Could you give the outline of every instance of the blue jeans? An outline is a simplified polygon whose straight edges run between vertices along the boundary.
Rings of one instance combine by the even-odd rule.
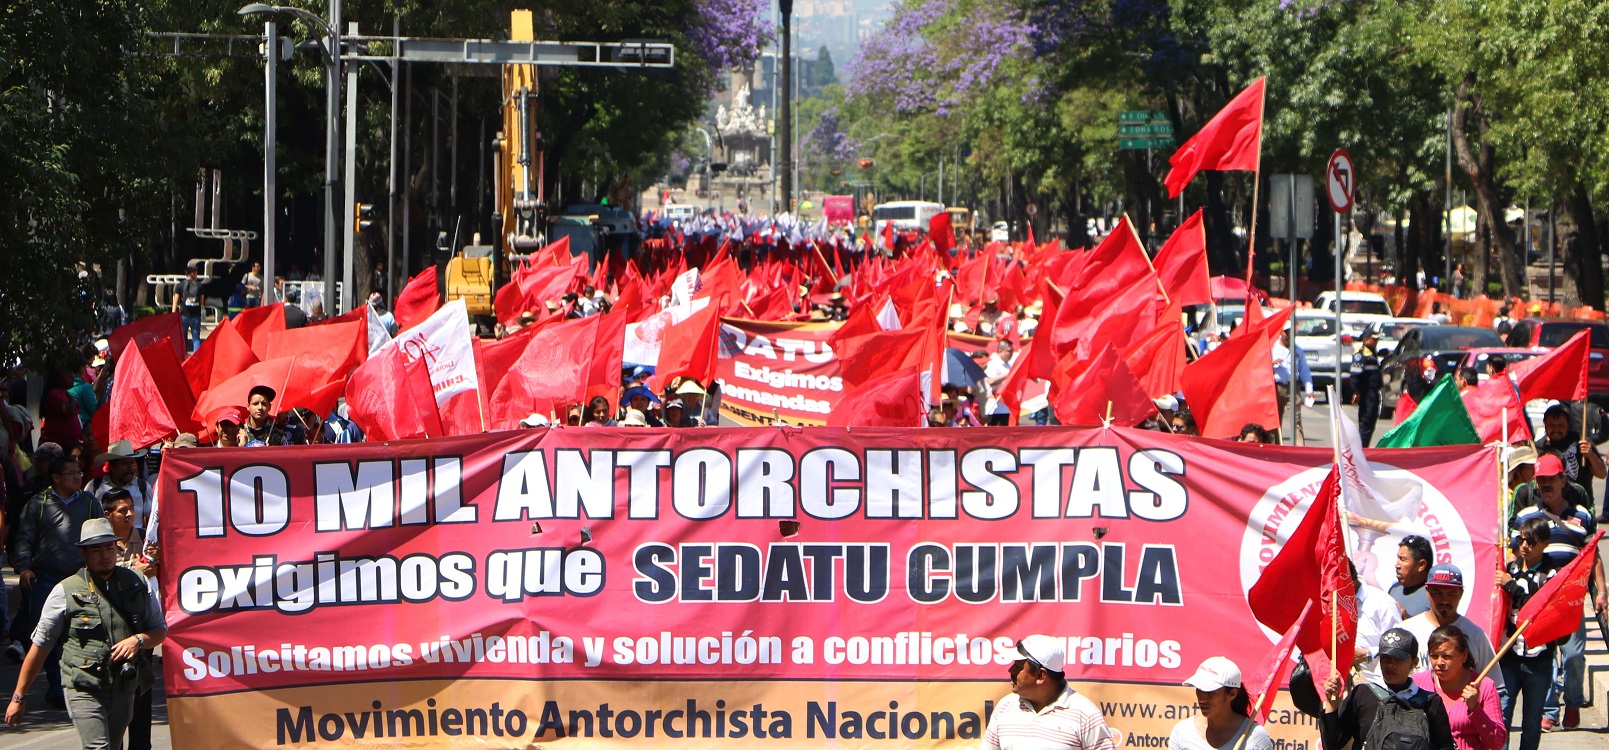
[[[1546,714],[1556,722],[1560,721],[1560,707],[1581,707],[1586,701],[1584,690],[1585,658],[1585,619],[1583,618],[1576,631],[1557,647],[1552,689],[1548,700]]]
[[[198,349],[201,343],[201,315],[199,311],[193,314],[181,311],[181,335],[188,344],[188,352],[192,353]]]
[[[1541,656],[1528,658],[1519,656],[1510,651],[1502,656],[1499,664],[1507,689],[1502,698],[1502,705],[1505,727],[1512,727],[1515,704],[1518,695],[1524,694],[1521,709],[1521,738],[1518,750],[1537,750],[1540,742],[1541,724],[1547,699],[1552,690],[1554,667],[1553,652]]]
[[[62,578],[55,575],[36,570],[32,586],[29,590],[29,612],[35,624],[39,621],[46,599]],[[50,653],[45,664],[45,671],[49,688],[49,696],[58,700],[63,696],[60,670],[61,646],[59,641],[57,645]]]

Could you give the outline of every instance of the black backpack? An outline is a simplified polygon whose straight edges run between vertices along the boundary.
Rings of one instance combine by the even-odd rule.
[[[1370,688],[1379,700],[1374,722],[1367,734],[1362,750],[1431,750],[1429,719],[1427,711],[1428,702],[1439,698],[1425,691],[1417,691],[1412,699],[1404,699],[1380,686],[1369,683]]]

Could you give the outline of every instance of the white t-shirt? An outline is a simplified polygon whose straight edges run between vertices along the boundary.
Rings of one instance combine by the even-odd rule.
[[[992,380],[1005,377],[1010,373],[1010,365],[1000,357],[998,353],[992,353],[989,358],[984,369],[985,379]],[[1009,407],[1003,402],[999,400],[994,388],[990,388],[990,393],[985,405],[984,413],[988,415],[1009,414]],[[1014,353],[1013,362],[1016,358]]]
[[[1265,729],[1254,721],[1246,720],[1241,729],[1231,736],[1228,742],[1219,746],[1212,746],[1196,727],[1195,718],[1189,718],[1181,721],[1175,726],[1169,737],[1168,750],[1232,750],[1243,735],[1249,733],[1244,744],[1244,750],[1273,750],[1273,743]]]
[[[1360,609],[1355,646],[1372,655],[1377,651],[1380,639],[1384,632],[1401,624],[1400,612],[1389,594],[1377,588],[1365,585],[1359,594]],[[1383,686],[1376,657],[1372,657],[1358,664],[1358,668],[1365,681]]]
[[[1497,658],[1494,649],[1484,631],[1477,625],[1466,617],[1460,615],[1453,624],[1464,632],[1469,642],[1470,653],[1474,660],[1477,674]],[[1428,640],[1431,634],[1437,627],[1430,619],[1430,611],[1405,620],[1400,626],[1414,635],[1418,642],[1419,652],[1419,662],[1415,671],[1423,671],[1431,669],[1428,659]],[[1497,689],[1501,691],[1506,690],[1501,669],[1493,669],[1486,675],[1492,679]]]

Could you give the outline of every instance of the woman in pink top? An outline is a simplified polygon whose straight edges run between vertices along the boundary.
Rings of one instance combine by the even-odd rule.
[[[1502,750],[1507,743],[1508,731],[1503,721],[1498,694],[1492,679],[1483,676],[1478,683],[1467,636],[1456,625],[1438,627],[1429,638],[1426,646],[1432,670],[1413,674],[1413,681],[1421,689],[1435,693],[1440,697],[1447,712],[1457,750]]]

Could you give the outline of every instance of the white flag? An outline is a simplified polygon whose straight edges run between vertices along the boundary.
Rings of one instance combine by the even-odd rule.
[[[1332,387],[1329,398],[1333,428],[1332,441],[1335,446],[1340,477],[1343,506],[1355,516],[1388,526],[1417,516],[1423,504],[1423,486],[1417,479],[1397,479],[1378,476],[1364,456],[1361,435],[1355,423],[1344,413],[1336,390]]]

